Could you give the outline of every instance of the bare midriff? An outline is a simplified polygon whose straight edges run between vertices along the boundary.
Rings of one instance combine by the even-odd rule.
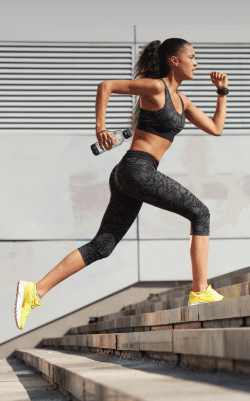
[[[159,163],[161,159],[161,158],[166,151],[172,145],[171,141],[165,138],[160,137],[154,134],[141,130],[135,130],[135,132],[132,143],[131,142],[130,150],[141,151],[147,152],[148,153],[152,155]]]

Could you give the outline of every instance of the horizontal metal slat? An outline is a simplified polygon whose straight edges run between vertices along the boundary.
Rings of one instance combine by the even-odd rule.
[[[6,105],[2,106],[0,104],[0,109],[1,113],[13,113],[20,112],[20,107],[22,108],[22,112],[38,113],[42,112],[51,113],[58,112],[62,113],[66,112],[79,113],[92,112],[94,113],[93,109],[93,105],[89,106],[68,106],[69,107],[61,106],[62,107],[54,106],[33,106],[31,110],[31,106],[28,107],[24,106],[15,107],[11,106],[7,107]],[[249,106],[241,110],[241,108],[234,108],[230,109],[230,116],[234,116],[237,117],[240,113],[242,116],[250,114],[250,104]],[[128,104],[125,103],[121,105],[126,107],[121,107],[116,104],[108,105],[109,112],[115,112],[119,113],[132,107]],[[215,112],[215,108],[213,105],[212,107],[200,108],[203,112],[207,114],[211,114]],[[32,110],[34,108],[37,110]],[[69,108],[70,107],[70,111]]]
[[[76,107],[80,109],[82,109],[85,105],[90,106],[94,107],[94,102],[90,102],[86,101],[84,102],[75,100],[70,102],[63,101],[57,100],[57,101],[53,103],[48,101],[42,102],[39,100],[33,100],[31,105],[29,107],[33,108],[42,107],[46,107],[47,109],[61,106],[64,107]],[[18,102],[8,101],[8,100],[4,102],[4,105],[8,104],[12,106],[19,106],[20,108],[25,107],[30,103],[23,101]],[[108,106],[109,108],[109,104],[115,104],[115,99],[113,102],[109,102]],[[2,104],[0,101],[0,105]]]
[[[79,87],[79,90],[96,91],[99,83],[103,81],[100,80],[96,85],[92,79],[88,79],[88,82],[83,82],[79,81],[79,83],[72,82],[66,83],[63,81],[60,83],[38,83],[28,82],[24,83],[12,82],[4,83],[0,82],[1,91],[8,90],[57,90],[61,89],[70,90],[68,89],[77,90]],[[216,93],[216,89],[210,80],[206,83],[204,82],[201,84],[194,82],[192,86],[190,85],[181,85],[178,89],[178,91],[182,91],[189,94],[196,93],[197,91],[212,94]],[[236,90],[240,92],[250,91],[250,79],[248,84],[235,84],[230,81],[230,89],[234,94]]]
[[[36,71],[40,70],[42,72],[38,74],[52,74],[51,70],[55,74],[73,74],[77,73],[86,74],[90,74],[94,76],[101,73],[105,75],[113,75],[113,74],[117,75],[122,74],[126,75],[132,70],[129,67],[125,68],[124,67],[120,70],[117,68],[114,69],[110,67],[104,68],[100,68],[96,67],[93,72],[93,68],[87,68],[73,67],[69,69],[68,67],[46,67],[41,68],[37,67],[30,68],[26,67],[12,67],[10,68],[0,67],[0,74],[1,76],[4,69],[4,74],[13,73],[19,73],[23,75],[32,73],[37,75]]]
[[[64,128],[69,130],[74,129],[81,129],[90,128],[94,130],[95,130],[95,123],[88,123],[84,124],[78,123],[70,124],[70,126],[64,123],[62,124],[51,122],[52,123],[42,124],[27,124],[25,123],[21,125],[12,123],[11,125],[3,124],[0,125],[0,129],[8,129],[6,128],[13,129],[34,129],[38,128],[51,129],[52,127],[55,129],[59,129]],[[114,121],[113,123],[106,123],[106,128],[109,129],[115,129],[119,127],[128,127],[127,121],[122,121],[118,122]]]
[[[5,70],[6,74],[14,75],[15,73],[19,75],[28,72],[32,72],[38,74],[39,70],[44,71],[48,70],[48,72],[54,73],[54,71],[62,74],[67,73],[71,71],[72,75],[78,70],[88,73],[96,69],[99,74],[102,69],[106,71],[115,70],[117,69],[126,71],[132,68],[132,62],[123,62],[114,66],[112,66],[112,61],[105,63],[96,63],[90,64],[78,62],[72,63],[18,63],[13,63],[8,65],[4,63],[0,63],[0,69],[1,75]]]
[[[225,123],[223,130],[224,132],[224,129],[233,129],[237,131],[238,130],[242,128],[247,129],[249,129],[249,135],[250,133],[250,124],[241,123],[237,122],[238,123],[233,124],[226,122]],[[193,126],[191,123],[187,123],[187,127],[184,128],[184,130],[188,128],[189,126],[195,129],[195,128],[198,129],[198,128]]]
[[[69,55],[65,54],[54,56],[49,54],[37,55],[33,55],[27,54],[26,56],[22,54],[23,55],[17,55],[13,56],[8,53],[4,54],[0,52],[0,62],[18,63],[27,62],[36,63],[41,63],[45,62],[49,64],[52,63],[66,62],[70,62],[74,63],[74,62],[78,61],[82,63],[99,63],[106,64],[111,62],[120,64],[121,63],[127,62],[131,63],[132,59],[132,54],[125,54],[121,53],[118,57],[118,53],[102,54],[101,52],[98,54],[89,56],[89,53],[83,53],[79,55],[78,54],[74,55]]]
[[[215,94],[210,96],[205,97],[203,93],[200,94],[200,96],[197,92],[195,95],[187,95],[193,103],[194,101],[197,102],[210,102],[216,104],[217,100],[217,95],[215,91]],[[227,96],[227,102],[229,105],[229,102],[235,102],[239,101],[244,102],[249,102],[249,96],[245,95],[237,96],[238,95]]]
[[[66,130],[69,132],[73,130],[88,130],[91,129],[95,133],[95,123],[89,124],[72,125],[56,124],[52,123],[48,124],[18,125],[1,125],[0,130],[13,130],[13,132],[21,130],[34,130],[38,129],[45,130],[59,130],[61,129]],[[236,126],[232,127],[228,127],[223,129],[223,135],[229,135],[233,133],[241,135],[241,132],[244,132],[244,135],[250,135],[250,128],[243,126],[240,130]],[[113,124],[110,123],[106,124],[106,129],[111,130],[124,129],[129,128],[127,121],[123,123],[118,123],[114,122]],[[197,128],[192,126],[188,129],[182,130],[179,136],[182,132],[183,136],[187,133],[197,133],[200,135],[210,135],[202,131]],[[81,133],[83,136],[85,131],[82,131]]]
[[[80,113],[76,115],[71,115],[75,113],[69,113],[68,117],[66,112],[56,115],[56,113],[49,112],[51,113],[47,114],[45,111],[44,113],[36,113],[36,115],[28,113],[13,113],[10,115],[5,113],[1,113],[0,116],[0,121],[4,121],[4,120],[8,121],[10,119],[21,119],[19,120],[26,119],[28,121],[32,119],[57,119],[55,118],[64,119],[72,119],[72,121],[80,119],[86,120],[86,119],[95,117],[95,113],[93,112],[89,113],[85,112]],[[109,112],[107,116],[106,121],[111,118],[122,118],[126,117],[130,115],[130,110],[128,109],[129,110],[124,110],[121,112],[113,113]]]
[[[12,55],[12,57],[17,54],[24,56],[28,56],[28,57],[32,54],[38,55],[42,55],[49,54],[57,55],[61,53],[63,55],[72,55],[74,54],[79,55],[88,53],[92,55],[99,54],[115,54],[116,58],[119,54],[123,55],[126,54],[131,55],[131,46],[124,46],[120,45],[114,46],[82,46],[76,47],[70,46],[66,47],[66,46],[61,47],[57,46],[53,47],[45,46],[37,47],[39,46],[34,46],[29,48],[25,46],[2,47],[0,43],[0,55],[5,56]]]
[[[0,129],[0,134],[5,135],[5,131],[8,134],[15,134],[19,133],[23,135],[30,135],[34,134],[49,135],[51,134],[60,136],[61,135],[68,135],[89,136],[93,137],[93,143],[96,142],[96,137],[95,122],[87,127],[86,125],[82,126],[70,126],[72,127],[64,126],[58,127],[54,125],[48,127],[40,126],[30,127],[32,126],[24,127],[26,126],[21,126],[17,128],[14,128],[9,125],[5,127]],[[228,129],[224,128],[220,140],[224,139],[228,136],[249,136],[250,130],[243,128],[239,130],[236,127]],[[180,136],[204,136],[210,138],[215,137],[202,131],[195,127],[191,128],[183,130],[177,135],[176,139]],[[106,125],[107,129],[112,132],[119,129],[123,129],[130,128],[128,124],[115,123]]]
[[[95,98],[97,89],[89,91],[82,88],[80,89],[75,88],[73,89],[66,88],[58,89],[43,89],[41,88],[36,90],[30,89],[29,90],[23,89],[19,89],[3,90],[0,92],[1,96],[9,96],[7,95],[13,96],[17,95],[18,96],[26,95],[33,96],[37,94],[42,95],[47,93],[48,96],[54,96],[58,95],[58,94],[67,96],[72,94],[73,95],[81,95],[81,94],[85,96],[94,96]],[[125,95],[117,95],[120,96],[130,96],[132,95],[128,95],[124,94]]]
[[[59,89],[47,89],[41,88],[36,90],[32,89],[16,89],[4,90],[0,91],[0,97],[15,97],[25,96],[23,97],[30,96],[30,97],[37,96],[57,96],[55,97],[62,96],[77,96],[92,97],[96,98],[96,94],[97,90],[88,91],[84,89],[67,89],[63,88]],[[193,99],[198,97],[207,98],[207,100],[217,101],[217,95],[216,91],[200,91],[186,92],[182,91],[186,96],[192,100]],[[250,90],[240,91],[232,91],[231,89],[230,93],[231,97],[227,97],[228,101],[235,100],[236,96],[238,98],[242,95],[242,100],[250,98]],[[120,96],[131,96],[133,95],[117,95]]]
[[[50,123],[52,124],[59,123],[76,125],[84,123],[90,123],[95,120],[92,118],[71,118],[73,119],[67,118],[58,118],[58,121],[56,121],[56,118],[54,119],[48,117],[43,119],[39,118],[40,117],[34,118],[30,118],[28,119],[24,117],[22,118],[12,118],[10,122],[7,118],[0,118],[0,121],[1,125],[4,124],[16,124],[20,125],[25,124],[42,123],[46,124]],[[249,121],[245,123],[243,122],[235,121],[234,123],[230,121],[231,122],[225,122],[225,123],[224,127],[229,128],[229,127],[233,127],[237,129],[241,127],[248,128],[250,128],[250,123]],[[128,120],[129,114],[128,116],[123,118],[118,116],[113,118],[108,116],[106,119],[106,124],[113,121],[113,120],[119,122],[123,122]],[[191,125],[193,126],[190,122],[186,123],[187,126]]]
[[[245,53],[249,54],[250,52],[250,44],[242,44],[238,47],[237,43],[230,44],[221,44],[221,45],[217,43],[206,44],[201,43],[203,44],[193,42],[192,45],[195,51],[195,53],[202,51],[206,54],[217,54],[221,55],[223,53],[229,53],[227,54],[235,53],[240,55]],[[146,41],[145,43],[138,45],[137,44],[139,51],[141,51],[143,46],[144,46],[148,43]]]
[[[36,113],[36,116],[30,113],[26,113],[21,116],[17,114],[14,114],[10,116],[4,114],[0,116],[0,121],[18,120],[26,119],[30,122],[32,118],[35,119],[54,119],[58,118],[62,120],[68,118],[68,117],[72,119],[72,121],[79,120],[79,119],[84,120],[88,118],[92,121],[95,117],[94,113],[67,113],[63,112],[55,114],[55,115],[51,112],[47,113],[43,113],[41,116],[41,113]],[[250,117],[246,118],[241,116],[238,118],[230,117],[226,118],[225,125],[230,124],[236,124],[240,123],[245,124],[250,124]],[[109,113],[106,119],[106,121],[112,118],[126,118],[130,116],[130,111],[122,111],[124,112],[113,113]],[[191,124],[187,119],[186,123],[187,125]],[[212,113],[209,117],[209,114],[208,117],[212,118]]]
[[[85,95],[80,95],[82,94],[72,96],[70,95],[46,95],[38,94],[18,95],[12,95],[8,94],[8,96],[6,95],[1,95],[0,93],[0,98],[1,102],[5,101],[6,100],[10,100],[14,101],[13,97],[14,98],[17,98],[19,100],[24,100],[29,101],[28,97],[29,98],[33,101],[32,97],[33,98],[37,98],[37,97],[42,99],[43,97],[43,101],[56,101],[59,97],[62,101],[64,97],[66,101],[83,101],[85,100],[89,102],[92,100],[95,101],[96,99],[96,93],[94,96],[93,94],[88,96],[84,94]],[[126,96],[126,97],[131,99],[131,95],[125,95],[118,100],[125,101],[124,97]],[[112,97],[117,100],[117,96],[113,95]]]
[[[84,119],[89,118],[89,117],[93,119],[95,116],[95,112],[91,111],[91,112],[84,111],[80,112],[74,112],[60,111],[62,112],[44,111],[45,112],[36,111],[30,112],[30,111],[22,113],[20,111],[18,112],[10,112],[8,113],[1,110],[0,119],[0,120],[4,119],[29,118],[52,118],[50,119],[57,118],[64,119],[70,117],[68,118],[77,119]],[[125,109],[115,112],[111,112],[109,109],[108,118],[113,118],[122,117],[130,115],[130,110],[123,110]],[[249,120],[250,122],[250,117]]]
[[[47,72],[49,73],[41,72],[42,73],[33,72],[35,73],[20,72],[20,74],[12,73],[14,74],[2,72],[0,75],[1,79],[6,78],[10,79],[14,78],[16,79],[18,78],[27,80],[26,74],[31,79],[37,79],[42,80],[43,78],[47,80],[50,79],[52,80],[57,79],[57,80],[62,79],[75,79],[79,80],[81,76],[85,79],[91,79],[95,80],[100,79],[101,81],[113,79],[127,79],[131,80],[131,75],[127,74],[123,74],[122,72],[110,73],[105,72],[105,74],[101,75],[100,72],[96,72],[96,73],[92,71],[91,73],[80,72],[60,73]]]
[[[64,78],[60,78],[56,77],[50,78],[37,78],[39,79],[33,78],[20,78],[18,79],[10,77],[11,78],[3,78],[0,74],[0,86],[5,85],[12,86],[16,85],[20,87],[25,85],[30,86],[39,86],[37,87],[46,86],[74,86],[79,87],[83,86],[90,89],[97,88],[98,84],[104,80],[100,79],[96,79],[96,76],[90,77],[91,76],[80,78],[76,77],[68,78],[70,77]]]
[[[68,107],[79,109],[85,109],[91,108],[89,109],[93,110],[93,104],[95,103],[88,101],[76,101],[74,105],[70,102],[62,101],[58,104],[58,101],[53,104],[36,100],[38,101],[33,101],[29,103],[28,101],[23,101],[20,105],[20,102],[16,101],[7,101],[10,103],[0,101],[0,108],[6,107],[7,110],[11,107],[18,107],[18,109],[23,108],[29,107],[30,108],[41,108],[46,109],[50,108],[53,109],[57,106],[60,110],[63,108],[70,108]],[[132,100],[131,102],[129,98],[125,100],[120,102],[115,99],[109,99],[108,107],[119,107],[123,106],[128,107],[132,106]]]

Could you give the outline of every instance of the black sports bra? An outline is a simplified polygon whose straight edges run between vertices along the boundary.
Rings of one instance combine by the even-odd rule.
[[[145,131],[167,139],[173,142],[175,136],[184,128],[185,124],[185,116],[183,100],[177,91],[182,103],[183,111],[180,115],[176,110],[171,99],[167,85],[163,79],[159,78],[164,82],[165,86],[165,104],[162,109],[158,110],[147,110],[140,108],[140,110],[136,129],[144,130]]]

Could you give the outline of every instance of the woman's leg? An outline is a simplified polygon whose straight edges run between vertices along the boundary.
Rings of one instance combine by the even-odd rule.
[[[208,208],[193,194],[179,183],[171,178],[157,171],[158,182],[163,190],[158,200],[159,200],[158,206],[164,209],[178,214],[186,218],[190,221],[190,253],[193,278],[193,286],[192,290],[196,292],[205,290],[208,286],[207,279],[207,266],[209,245],[210,223],[210,213]],[[147,203],[155,204],[152,201]],[[143,202],[148,202],[144,198]]]
[[[147,160],[142,160],[138,164],[136,157],[130,158],[129,169],[129,174],[126,175],[127,179],[121,179],[122,175],[122,165],[117,169],[118,185],[119,190],[123,191],[129,195],[142,200],[144,202],[162,209],[167,210],[180,215],[186,218],[191,222],[190,231],[190,250],[193,278],[193,292],[202,291],[206,289],[208,285],[207,280],[207,264],[209,244],[210,222],[210,216],[209,209],[196,197],[187,189],[178,182],[156,170]]]
[[[68,255],[55,267],[44,277],[36,284],[37,294],[40,299],[51,289],[56,285],[67,278],[80,270],[85,267],[85,263],[79,251],[75,250]]]
[[[193,278],[193,286],[192,290],[195,292],[201,292],[205,290],[208,286],[207,279],[207,265],[209,245],[209,236],[194,235],[190,235],[190,252],[192,268]]]
[[[171,178],[157,171],[158,186],[161,187],[161,193],[157,202],[149,200],[149,203],[170,211],[178,214],[186,218],[190,221],[190,254],[192,267],[193,281],[193,286],[192,290],[196,292],[205,290],[208,286],[207,279],[207,265],[209,245],[210,221],[210,213],[208,208],[193,194],[179,183]],[[144,197],[143,201],[147,203],[147,201]]]
[[[204,291],[207,286],[207,265],[209,242],[210,213],[207,207],[187,189],[171,178],[156,170],[147,160],[136,157],[132,157],[115,167],[110,176],[110,184],[111,196],[109,204],[102,220],[100,228],[92,241],[71,253],[41,280],[37,283],[38,291],[42,296],[61,281],[95,261],[109,256],[119,242],[131,226],[139,212],[143,202],[178,214],[186,218],[191,222],[190,235],[190,252],[193,275],[193,291]]]
[[[109,183],[111,195],[109,204],[104,214],[99,230],[93,240],[72,252],[68,255],[54,268],[36,284],[37,292],[40,299],[51,289],[56,285],[70,276],[93,262],[107,257],[111,254],[118,243],[121,240],[133,223],[139,212],[142,205],[142,201],[132,199],[118,192],[116,186],[114,177],[116,165],[111,173]]]

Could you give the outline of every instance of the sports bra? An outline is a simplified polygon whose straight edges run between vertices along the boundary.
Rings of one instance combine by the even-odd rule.
[[[162,109],[156,110],[147,110],[140,108],[136,129],[144,130],[145,131],[167,139],[173,142],[175,136],[184,128],[185,124],[185,119],[184,104],[182,99],[178,92],[177,92],[181,100],[183,111],[180,115],[176,110],[171,99],[169,91],[167,86],[165,82],[162,78],[158,78],[164,82],[165,86],[165,104]]]

